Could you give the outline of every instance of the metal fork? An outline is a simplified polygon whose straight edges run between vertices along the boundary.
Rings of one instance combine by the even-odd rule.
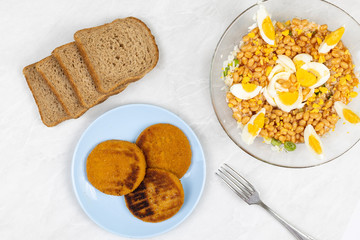
[[[250,205],[254,204],[258,205],[262,207],[266,210],[286,228],[296,239],[301,240],[316,240],[308,235],[302,232],[297,229],[276,213],[265,204],[261,200],[259,194],[256,190],[246,179],[241,176],[231,167],[225,163],[224,166],[221,166],[216,173],[227,185],[229,187],[243,200]]]

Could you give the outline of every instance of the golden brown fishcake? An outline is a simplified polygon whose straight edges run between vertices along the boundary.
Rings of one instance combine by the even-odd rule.
[[[173,173],[180,179],[187,171],[191,163],[192,152],[190,144],[185,134],[177,127],[170,124],[156,124],[147,128],[141,133],[137,139],[136,144],[141,148],[144,153],[146,158],[147,166],[151,168],[157,168],[164,169]]]
[[[116,140],[107,140],[99,144],[92,150],[87,159],[87,176],[90,183],[100,191],[106,194],[121,196],[129,193],[136,189],[144,178],[146,170],[146,163],[144,155],[141,149],[134,144],[126,141]]]
[[[146,222],[160,222],[170,218],[179,211],[184,202],[184,191],[180,180],[173,173],[160,169],[148,168],[144,180],[135,191],[126,195],[125,196],[126,205],[132,214],[139,219]]]

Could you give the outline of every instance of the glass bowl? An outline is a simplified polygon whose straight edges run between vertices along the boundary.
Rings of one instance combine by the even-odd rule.
[[[307,148],[304,144],[297,144],[297,149],[292,152],[276,152],[271,149],[270,145],[263,143],[263,137],[257,137],[252,145],[247,145],[241,140],[240,130],[237,126],[237,122],[232,116],[232,110],[227,106],[226,99],[226,88],[224,82],[221,78],[223,63],[234,48],[235,45],[239,44],[242,37],[248,33],[248,27],[255,23],[254,17],[258,9],[258,4],[255,4],[244,11],[231,23],[222,36],[216,47],[212,61],[210,77],[210,87],[212,102],[215,112],[220,123],[227,134],[240,148],[255,158],[264,162],[278,166],[294,168],[300,168],[316,166],[330,161],[340,156],[349,150],[359,141],[360,135],[360,127],[349,123],[344,124],[344,121],[340,119],[337,123],[334,131],[330,131],[321,138],[324,149],[324,159],[320,160],[315,157]],[[334,30],[343,25],[345,26],[345,33],[341,39],[352,55],[355,66],[355,72],[359,72],[360,62],[360,43],[355,36],[360,36],[360,26],[357,21],[342,9],[328,2],[320,0],[303,0],[299,1],[277,0],[269,0],[260,3],[267,9],[273,20],[282,21],[290,20],[295,17],[302,19],[307,19],[315,22],[319,24],[327,24],[329,30]],[[360,108],[360,97],[357,97],[348,105],[356,110]]]

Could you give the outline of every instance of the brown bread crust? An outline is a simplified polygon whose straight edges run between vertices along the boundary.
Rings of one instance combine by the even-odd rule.
[[[157,47],[154,36],[151,33],[150,29],[140,20],[133,17],[129,17],[124,19],[117,19],[110,23],[105,24],[100,26],[85,29],[77,31],[74,35],[75,42],[81,54],[82,55],[90,73],[93,78],[96,85],[99,91],[104,93],[108,93],[112,91],[117,87],[121,85],[128,84],[135,81],[139,80],[155,67],[158,61],[159,55],[158,47]],[[111,29],[113,25],[126,21],[133,21],[142,26],[142,29],[147,32],[151,39],[151,43],[153,48],[155,48],[154,59],[153,63],[144,70],[141,74],[134,76],[130,76],[126,78],[120,79],[111,79],[112,83],[110,86],[104,86],[104,79],[107,77],[102,75],[104,74],[99,74],[92,59],[91,51],[85,46],[87,44],[83,41],[82,36],[84,34],[90,34],[99,30],[104,29]],[[148,41],[145,38],[144,41]]]
[[[57,61],[53,56],[49,56],[36,63],[36,68],[37,70],[45,80],[64,107],[67,114],[73,118],[78,118],[88,110],[80,104],[79,98],[74,90],[74,88],[69,80],[65,75],[61,67]]]
[[[42,77],[37,71],[34,63],[28,66],[23,69],[23,73],[36,104],[42,121],[47,127],[52,127],[68,119],[69,117],[58,99],[46,82]]]

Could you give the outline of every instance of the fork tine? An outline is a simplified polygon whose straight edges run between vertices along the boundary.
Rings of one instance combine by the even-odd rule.
[[[233,179],[232,182],[244,191],[249,195],[251,195],[253,191],[250,190],[252,189],[250,189],[237,178],[227,169],[222,166],[219,169],[223,170],[226,174],[226,175],[230,175],[227,177],[231,177]]]
[[[256,190],[254,186],[244,178],[231,167],[227,164],[225,162],[224,165],[228,168],[238,177],[245,182],[252,191],[255,192]]]
[[[248,201],[247,195],[242,192],[244,191],[240,190],[242,189],[236,188],[231,184],[232,182],[223,172],[219,170],[219,174],[218,172],[215,172],[225,183],[233,192],[246,202]]]

